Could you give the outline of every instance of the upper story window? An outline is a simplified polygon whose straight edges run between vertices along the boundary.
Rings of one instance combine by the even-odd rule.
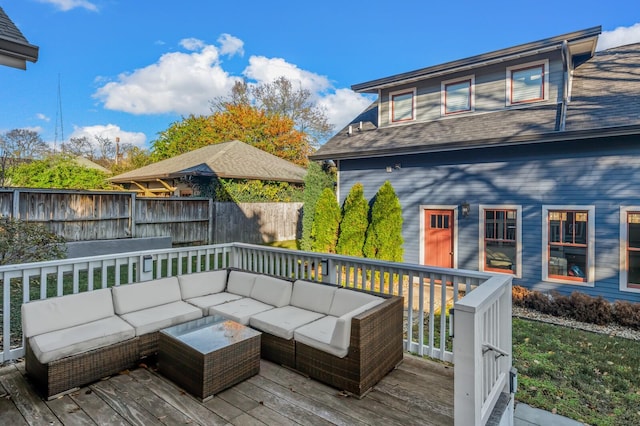
[[[474,75],[469,77],[464,77],[460,79],[445,81],[441,82],[441,114],[445,115],[473,111],[474,107],[474,92],[475,79]]]
[[[408,89],[410,90],[399,91],[390,93],[390,122],[393,123],[415,120],[415,105],[416,89]]]
[[[540,101],[548,99],[548,61],[541,61],[507,68],[507,105],[515,105],[524,103]]]
[[[593,286],[594,278],[594,217],[595,211],[592,206],[581,206],[570,208],[551,206],[543,206],[543,212],[545,219],[543,233],[543,249],[545,249],[546,266],[543,270],[543,279],[551,281],[575,283],[583,283]]]

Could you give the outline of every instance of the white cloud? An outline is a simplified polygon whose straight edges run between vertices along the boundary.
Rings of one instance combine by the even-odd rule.
[[[203,41],[195,38],[188,38],[181,40],[179,44],[184,48],[190,51],[195,51],[203,49],[206,45]]]
[[[241,40],[229,34],[224,33],[217,40],[220,45],[220,54],[228,56],[233,56],[237,54],[241,56],[245,55],[243,50],[244,42]]]
[[[146,137],[144,133],[138,132],[129,132],[122,130],[118,125],[110,124],[105,125],[98,125],[79,127],[75,126],[70,138],[77,138],[86,137],[90,142],[95,143],[95,136],[105,137],[111,139],[115,144],[116,137],[120,137],[120,144],[129,144],[143,148],[146,141]]]
[[[191,53],[175,52],[163,54],[157,62],[129,73],[120,74],[116,81],[110,82],[101,87],[93,95],[104,103],[105,108],[137,114],[177,113],[182,115],[195,114],[206,114],[210,112],[209,101],[215,97],[228,95],[233,84],[240,78],[230,76],[220,65],[219,52],[217,46],[207,45],[196,39],[186,39],[181,41],[181,46],[196,50]]]
[[[349,89],[338,89],[333,93],[325,96],[318,100],[318,105],[325,109],[329,121],[334,127],[334,132],[340,131],[352,120],[367,108],[374,99],[370,96],[359,94]]]
[[[67,11],[71,10],[75,8],[84,8],[90,11],[98,11],[97,6],[91,2],[87,0],[38,0],[42,3],[52,4],[53,5],[62,11]]]
[[[611,31],[603,31],[600,36],[597,47],[598,51],[628,44],[636,43],[640,42],[640,21],[631,26],[627,27],[619,27]]]
[[[100,86],[93,96],[103,102],[105,108],[136,114],[152,114],[175,113],[183,115],[210,113],[210,100],[220,96],[228,96],[234,83],[243,77],[232,75],[222,67],[221,56],[243,55],[244,42],[228,34],[222,34],[217,40],[218,45],[209,45],[197,38],[187,38],[180,41],[181,47],[189,52],[172,52],[162,55],[157,62],[131,72],[120,74],[113,82],[97,76],[95,82]],[[370,96],[358,94],[348,89],[336,89],[327,77],[303,69],[280,58],[271,58],[253,55],[241,74],[252,84],[268,83],[283,76],[289,79],[296,88],[303,88],[310,92],[313,100],[326,110],[329,121],[337,132],[367,107],[372,101]]]
[[[39,120],[44,120],[42,121],[49,122],[50,120],[50,118],[44,114],[42,113],[37,113],[36,116]]]
[[[259,83],[269,83],[280,77],[284,76],[291,81],[294,85],[298,84],[301,88],[309,90],[313,95],[319,95],[325,91],[333,88],[327,77],[315,73],[300,69],[295,65],[287,62],[281,58],[267,58],[263,56],[252,56],[249,60],[249,64],[242,73],[247,77]]]

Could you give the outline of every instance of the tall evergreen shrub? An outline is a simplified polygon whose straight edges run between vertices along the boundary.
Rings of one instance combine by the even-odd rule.
[[[311,162],[307,170],[307,174],[305,178],[305,184],[303,198],[304,203],[302,221],[302,233],[299,245],[299,249],[307,251],[312,250],[312,238],[311,236],[317,202],[324,188],[333,188],[334,181],[329,174],[324,171],[321,165],[315,162]]]
[[[318,252],[335,253],[338,236],[338,232],[341,216],[340,207],[332,190],[326,187],[322,192],[316,206],[312,230],[312,250]]]
[[[392,186],[389,181],[386,180],[375,196],[371,210],[371,216],[369,225],[366,234],[364,249],[364,255],[369,258],[374,258],[382,260],[401,262],[403,257],[403,249],[402,226],[403,222],[401,206],[398,198]]]
[[[356,183],[351,189],[344,202],[342,210],[342,219],[339,228],[339,235],[336,250],[338,254],[362,257],[366,232],[368,225],[369,205],[364,196],[364,189],[362,183]]]

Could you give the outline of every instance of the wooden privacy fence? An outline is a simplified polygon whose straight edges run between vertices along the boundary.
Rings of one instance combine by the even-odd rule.
[[[145,198],[136,196],[135,192],[113,191],[84,191],[13,188],[0,190],[0,215],[41,224],[51,231],[62,236],[68,241],[81,241],[170,236],[174,245],[191,245],[233,242],[258,243],[296,239],[302,203],[214,203],[211,199],[190,197],[164,198]]]

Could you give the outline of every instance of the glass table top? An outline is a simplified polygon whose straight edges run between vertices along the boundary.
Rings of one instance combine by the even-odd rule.
[[[233,344],[261,334],[260,332],[220,316],[214,315],[201,318],[167,328],[159,332],[172,337],[200,352],[206,354]]]

